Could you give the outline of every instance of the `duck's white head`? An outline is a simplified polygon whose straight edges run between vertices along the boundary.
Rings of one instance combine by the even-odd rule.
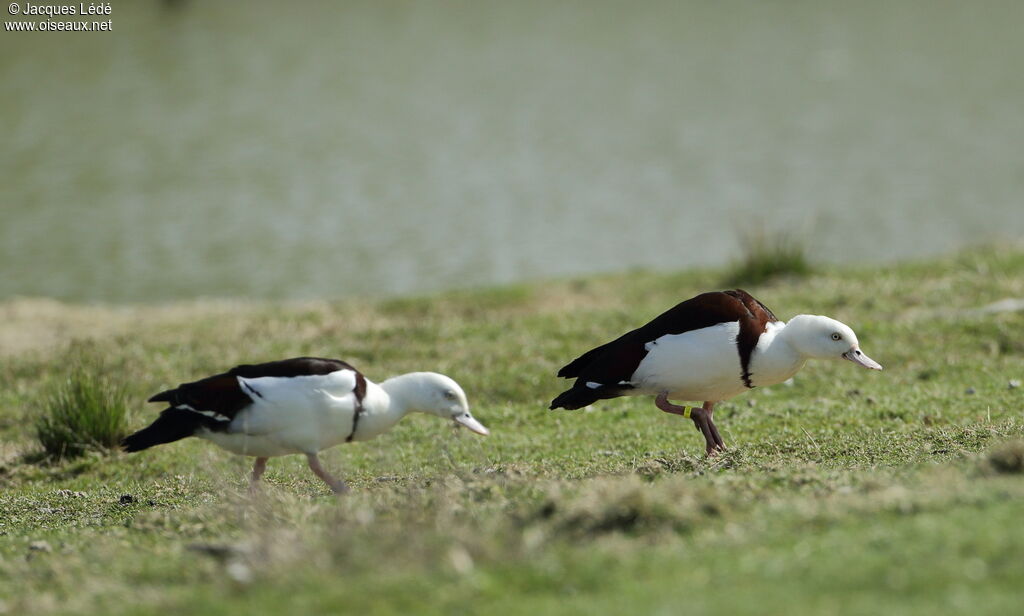
[[[845,359],[868,369],[882,370],[882,366],[862,352],[856,335],[850,327],[832,318],[816,315],[799,315],[792,318],[785,326],[786,338],[792,347],[805,357],[823,359]]]
[[[441,374],[430,372],[414,372],[389,379],[380,385],[392,396],[401,399],[408,410],[432,414],[446,419],[450,419],[474,432],[485,436],[489,434],[489,430],[471,415],[466,395],[462,388],[451,378]]]

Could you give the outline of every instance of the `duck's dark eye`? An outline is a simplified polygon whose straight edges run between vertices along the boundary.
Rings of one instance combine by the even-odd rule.
[[[454,391],[450,390],[446,390],[444,393],[444,397],[448,399],[453,400],[457,397]]]
[[[838,333],[834,333],[830,336],[832,340],[837,341],[841,340],[842,336]]]

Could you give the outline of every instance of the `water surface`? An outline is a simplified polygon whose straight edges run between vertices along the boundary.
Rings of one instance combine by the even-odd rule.
[[[945,252],[963,244],[1024,235],[1024,82],[1022,78],[1024,3],[1014,2],[551,2],[222,2],[113,2],[113,33],[0,33],[0,114],[5,128],[0,157],[0,297],[39,295],[78,300],[150,301],[201,296],[295,298],[404,293],[636,267],[677,268],[726,262],[736,254],[736,228],[793,229],[807,237],[816,260],[876,262]]]

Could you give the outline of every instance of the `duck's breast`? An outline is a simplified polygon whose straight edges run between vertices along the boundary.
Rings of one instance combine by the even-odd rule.
[[[364,441],[372,439],[390,429],[402,418],[403,414],[393,409],[389,403],[389,396],[378,386],[371,383],[367,388],[361,407],[356,429],[353,434],[352,441]]]
[[[786,323],[770,323],[760,338],[751,358],[750,365],[751,383],[756,386],[766,386],[783,382],[791,378],[802,368],[806,359],[778,337],[785,327]]]
[[[738,320],[677,334],[666,335],[646,344],[647,353],[630,380],[641,393],[654,394],[667,390],[673,398],[688,400],[721,400],[745,391],[736,340],[740,328]]]

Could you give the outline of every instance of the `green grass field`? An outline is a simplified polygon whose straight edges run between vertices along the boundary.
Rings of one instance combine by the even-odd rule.
[[[1024,298],[1024,248],[1003,246],[908,264],[858,268],[819,268],[812,276],[748,288],[784,319],[801,312],[828,314],[853,326],[866,352],[887,368],[876,374],[844,362],[811,362],[790,384],[756,390],[721,405],[714,417],[731,449],[714,459],[703,458],[703,440],[690,421],[660,413],[648,398],[607,401],[578,412],[547,412],[547,402],[566,385],[553,375],[563,363],[700,291],[720,287],[724,272],[631,273],[404,299],[283,305],[205,302],[153,307],[74,306],[33,299],[0,304],[0,614],[275,614],[279,613],[478,614],[856,614],[1017,613],[1024,593],[1024,388],[1009,385],[1024,377],[1024,311],[980,311],[1003,298]],[[325,465],[350,482],[352,494],[333,498],[297,456],[271,460],[263,493],[251,498],[245,489],[249,462],[193,438],[137,454],[91,455],[63,462],[41,462],[32,424],[72,359],[119,381],[128,394],[131,428],[147,424],[159,409],[144,398],[164,388],[242,363],[308,354],[344,358],[375,380],[419,368],[445,372],[464,385],[475,415],[493,431],[486,440],[429,416],[412,416],[375,441],[338,447],[324,454]]]

